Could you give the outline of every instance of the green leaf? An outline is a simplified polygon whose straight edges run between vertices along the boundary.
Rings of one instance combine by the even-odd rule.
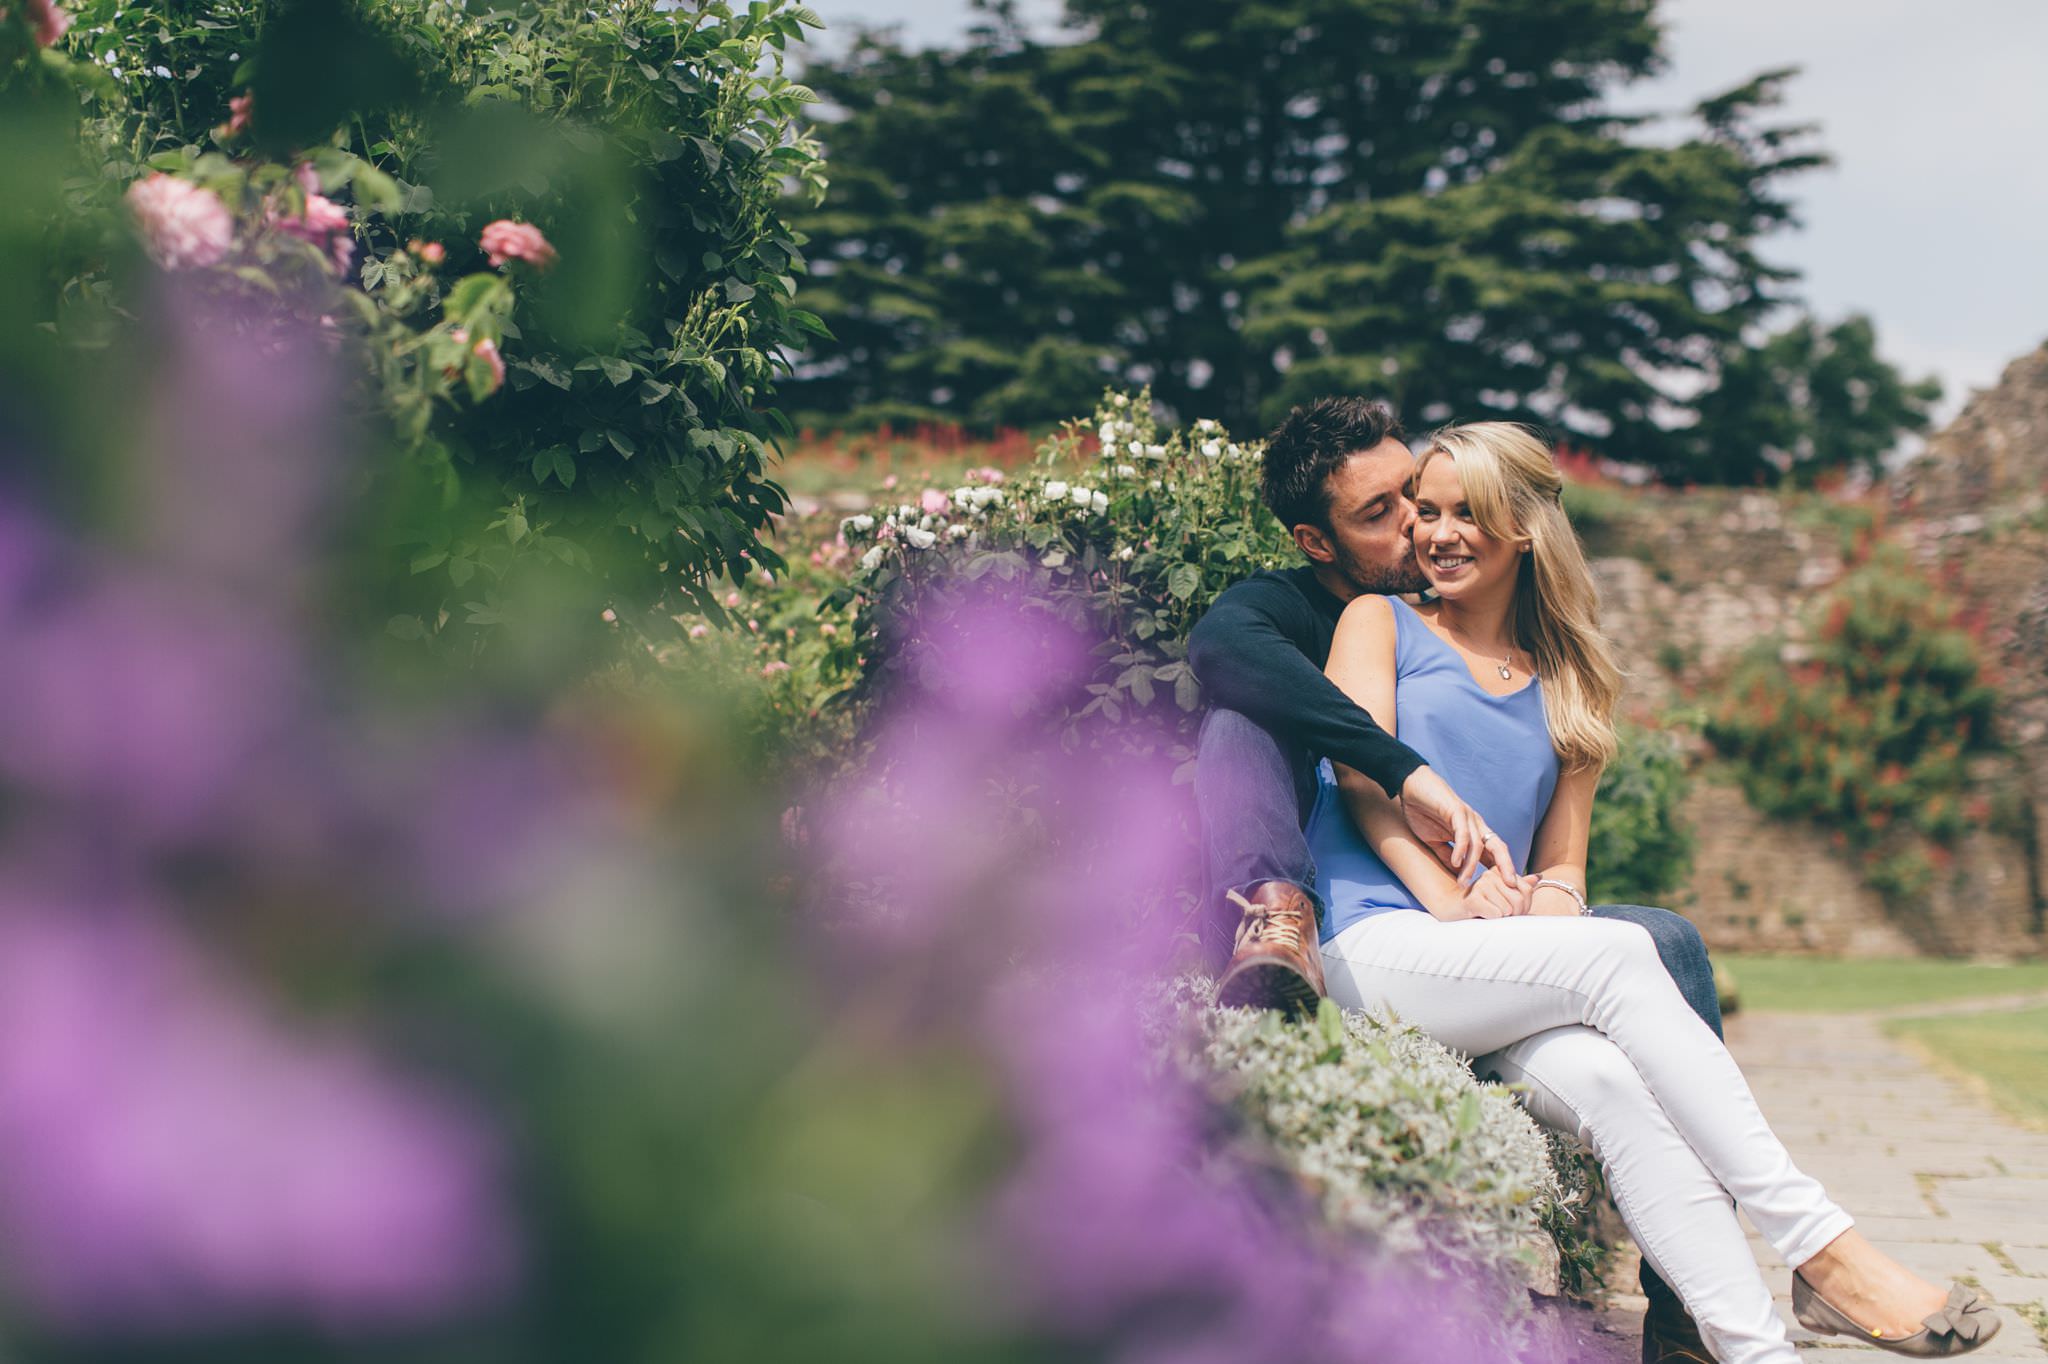
[[[1175,565],[1169,572],[1167,586],[1172,596],[1183,601],[1191,599],[1200,587],[1202,575],[1198,566],[1184,562]]]
[[[630,379],[633,373],[631,365],[623,359],[608,356],[599,358],[599,363],[604,374],[614,386],[622,385]]]
[[[504,526],[509,543],[517,544],[525,538],[529,530],[529,523],[523,512],[515,509],[506,514]]]
[[[467,324],[471,318],[491,304],[496,295],[509,293],[503,278],[492,274],[478,273],[466,276],[453,286],[444,299],[443,312],[448,319],[459,324]]]
[[[553,452],[552,471],[565,489],[574,487],[577,469],[574,457],[566,448],[556,447]]]
[[[728,301],[734,303],[742,303],[752,299],[756,292],[754,286],[735,278],[727,278],[723,285]]]
[[[1318,1031],[1327,1044],[1341,1046],[1344,1040],[1344,1024],[1341,1007],[1333,1000],[1326,997],[1318,1002],[1316,1024]]]
[[[429,571],[447,561],[449,556],[446,550],[432,550],[422,552],[413,556],[410,562],[410,570],[414,575]]]
[[[614,429],[607,429],[605,435],[616,451],[623,457],[630,458],[638,452],[635,444],[628,436]]]
[[[394,178],[366,162],[358,160],[351,180],[357,202],[377,212],[388,214],[397,213],[404,207],[405,195]]]

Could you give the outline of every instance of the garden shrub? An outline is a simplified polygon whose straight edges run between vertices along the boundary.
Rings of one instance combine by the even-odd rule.
[[[1541,1246],[1555,1237],[1569,1288],[1584,1283],[1580,1272],[1599,1254],[1582,1232],[1582,1214],[1591,1200],[1590,1163],[1573,1144],[1554,1142],[1516,1103],[1508,1087],[1479,1081],[1457,1055],[1414,1028],[1326,1003],[1314,1024],[1292,1025],[1272,1011],[1216,1008],[1213,980],[1184,975],[1164,990],[1159,1045],[1184,1073],[1216,1090],[1312,1198],[1328,1225],[1363,1236],[1406,1266],[1491,1280],[1503,1305],[1523,1300],[1515,1286],[1550,1258]]]
[[[1672,894],[1686,884],[1692,869],[1694,837],[1680,810],[1689,786],[1686,760],[1674,735],[1626,723],[1620,725],[1620,744],[1615,760],[1603,771],[1592,811],[1588,861],[1589,897],[1596,903],[1667,904]]]
[[[1820,604],[1806,657],[1788,663],[1783,640],[1766,640],[1730,674],[1709,716],[1707,735],[1720,751],[1735,760],[1749,801],[1767,814],[1815,821],[1848,846],[1874,852],[1865,873],[1879,890],[1907,896],[1925,888],[1950,844],[1988,817],[1989,801],[1972,793],[1967,758],[1988,746],[1995,693],[1984,681],[1978,647],[1933,586],[1912,570],[1901,551],[1886,546],[1844,578]]]
[[[790,187],[823,194],[822,163],[799,118],[812,93],[783,76],[784,51],[818,16],[784,0],[671,7],[644,0],[465,5],[446,0],[223,0],[202,8],[128,0],[85,0],[64,43],[0,81],[72,84],[82,105],[79,170],[67,211],[99,234],[65,261],[46,312],[62,336],[101,339],[138,297],[128,210],[146,208],[140,236],[165,271],[323,325],[362,354],[361,406],[402,453],[400,478],[379,493],[401,516],[395,543],[378,546],[397,633],[468,639],[509,619],[527,581],[584,575],[569,605],[587,623],[606,602],[657,632],[680,603],[719,616],[716,581],[777,560],[760,535],[785,498],[768,476],[773,443],[791,430],[771,401],[787,353],[824,325],[792,302],[804,255],[781,217]],[[168,244],[195,222],[207,230],[181,250]]]

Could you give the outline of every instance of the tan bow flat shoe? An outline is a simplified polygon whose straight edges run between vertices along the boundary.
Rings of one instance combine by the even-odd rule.
[[[1793,1277],[1792,1303],[1795,1317],[1803,1327],[1820,1335],[1843,1335],[1909,1357],[1933,1358],[1950,1357],[1968,1353],[1989,1342],[2002,1326],[2002,1320],[1979,1295],[1961,1285],[1953,1285],[1944,1306],[1923,1319],[1923,1329],[1906,1337],[1887,1337],[1862,1326],[1819,1295],[1796,1271]]]

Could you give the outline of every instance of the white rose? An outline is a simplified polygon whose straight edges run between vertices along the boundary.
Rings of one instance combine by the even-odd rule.
[[[866,533],[873,530],[875,523],[875,518],[868,514],[858,514],[848,519],[842,529],[849,529],[857,533]]]
[[[1165,453],[1165,449],[1164,445],[1154,444],[1145,447],[1145,452],[1148,457],[1155,458],[1163,457]]]
[[[1116,430],[1114,426],[1106,423],[1100,427],[1098,434],[1103,447],[1109,447],[1113,445],[1116,438]]]
[[[1103,493],[1098,491],[1092,494],[1090,506],[1092,511],[1097,514],[1105,512],[1109,504],[1109,498]]]
[[[1134,558],[1135,550],[1129,546],[1125,546],[1118,550],[1116,556],[1118,560],[1127,562]]]
[[[956,541],[965,539],[970,533],[970,528],[963,524],[955,523],[948,527],[946,533],[948,539]]]
[[[1215,440],[1210,440],[1203,443],[1200,448],[1203,455],[1212,460],[1220,457],[1223,451],[1222,443]]]
[[[1078,507],[1085,509],[1089,507],[1094,496],[1093,490],[1083,486],[1075,486],[1071,491],[1071,501]]]
[[[1128,464],[1121,464],[1115,467],[1117,474],[1121,477],[1134,477],[1137,472],[1135,466]]]
[[[973,500],[976,507],[986,507],[993,504],[998,504],[1003,501],[1004,495],[1000,489],[993,487],[981,487],[973,490]]]
[[[919,550],[930,549],[936,542],[937,538],[936,534],[929,530],[921,528],[910,528],[905,531],[905,538],[912,547]]]
[[[1144,457],[1146,451],[1146,447],[1143,442],[1133,440],[1127,446],[1128,452],[1135,457]]]
[[[975,495],[978,490],[967,486],[963,486],[954,490],[951,495],[954,505],[964,510],[975,503]]]
[[[1068,484],[1063,481],[1050,481],[1044,485],[1044,496],[1049,501],[1057,501],[1065,499],[1068,494]]]
[[[1129,401],[1126,395],[1117,392],[1112,398],[1113,405],[1120,408],[1127,406]]]
[[[860,560],[860,567],[863,571],[872,572],[881,564],[885,554],[885,547],[881,545],[876,545],[865,553]]]
[[[1164,486],[1162,480],[1156,478],[1150,481],[1149,486],[1152,490],[1157,491],[1162,490]]]
[[[902,504],[897,508],[896,517],[906,523],[914,519],[919,513],[917,508],[909,504]]]

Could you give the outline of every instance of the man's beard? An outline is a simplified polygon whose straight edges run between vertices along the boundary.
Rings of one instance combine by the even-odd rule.
[[[1354,556],[1332,536],[1331,543],[1335,556],[1334,563],[1339,572],[1361,593],[1382,595],[1419,593],[1429,589],[1429,582],[1422,572],[1411,541],[1403,540],[1404,554],[1399,563],[1392,565],[1369,563]]]

